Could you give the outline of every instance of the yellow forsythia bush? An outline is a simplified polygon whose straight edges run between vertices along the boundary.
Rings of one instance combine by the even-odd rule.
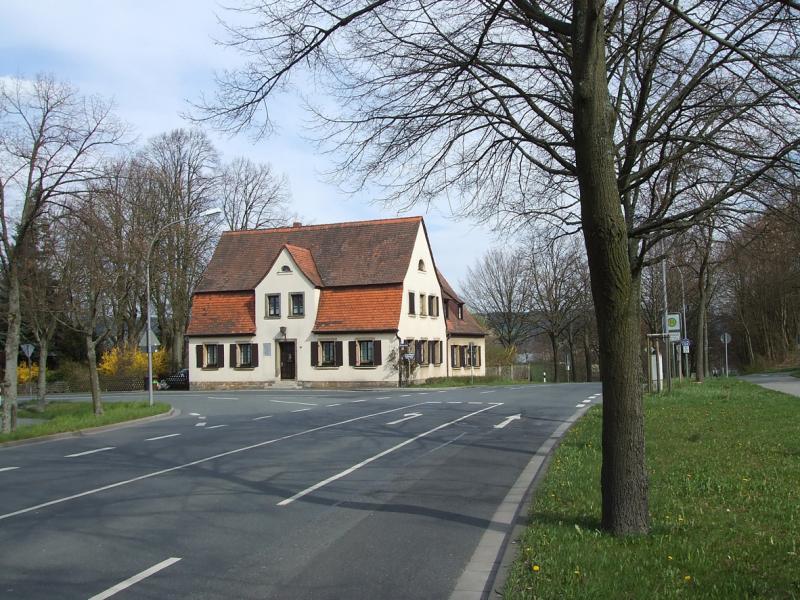
[[[98,370],[101,374],[109,376],[143,377],[147,375],[147,354],[136,347],[114,347],[104,352],[101,357]],[[153,352],[153,371],[156,376],[167,373],[168,365],[166,351],[162,348]]]
[[[22,384],[27,383],[31,381],[37,381],[38,376],[39,372],[39,367],[37,363],[31,363],[30,370],[26,362],[22,364],[18,365],[18,384]]]

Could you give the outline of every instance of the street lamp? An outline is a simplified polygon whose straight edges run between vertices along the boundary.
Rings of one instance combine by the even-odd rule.
[[[219,214],[222,212],[220,208],[212,208],[198,215],[194,215],[176,220],[163,225],[155,234],[150,243],[146,259],[146,339],[148,363],[148,373],[147,384],[149,405],[153,406],[154,402],[153,393],[153,376],[152,353],[151,337],[150,333],[151,327],[151,303],[150,280],[150,264],[151,258],[155,245],[159,238],[165,230],[172,226],[195,218],[195,216],[205,218]]]

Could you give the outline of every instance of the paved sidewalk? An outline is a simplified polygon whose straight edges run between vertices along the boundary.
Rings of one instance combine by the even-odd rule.
[[[746,381],[759,385],[763,387],[800,397],[800,379],[784,373],[764,373],[762,374],[751,375],[740,378]]]

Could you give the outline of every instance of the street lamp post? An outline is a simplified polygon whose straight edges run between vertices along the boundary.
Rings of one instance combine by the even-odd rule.
[[[686,308],[685,295],[684,280],[681,268],[677,265],[673,263],[673,267],[678,270],[680,278],[682,302],[682,321],[683,339],[688,339],[688,323],[686,320]],[[689,378],[689,357],[687,353],[684,362],[684,354],[681,348],[680,360],[684,363],[684,369],[687,379]]]
[[[212,208],[200,214],[178,219],[162,226],[151,240],[146,258],[146,339],[148,363],[148,376],[147,380],[148,400],[150,406],[154,405],[153,388],[153,377],[152,348],[150,330],[151,332],[151,302],[150,279],[150,262],[155,245],[164,231],[170,227],[180,223],[188,221],[198,216],[203,218],[213,216],[222,212],[220,208]]]

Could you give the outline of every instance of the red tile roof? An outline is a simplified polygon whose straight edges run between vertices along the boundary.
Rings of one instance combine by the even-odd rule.
[[[407,272],[418,231],[422,221],[421,217],[402,218],[331,224],[230,232],[224,232],[202,279],[195,292],[209,292],[253,290],[266,274],[281,250],[286,244],[309,251],[307,257],[296,259],[305,273],[309,261],[313,261],[321,286],[381,285],[401,283]]]
[[[289,252],[297,265],[300,269],[313,284],[318,287],[322,287],[322,281],[311,253],[307,248],[302,248],[288,244],[284,246]]]
[[[458,296],[449,283],[446,279],[438,269],[436,269],[436,274],[439,282],[442,289],[444,299],[450,298],[460,303],[464,302],[458,297]]]
[[[254,291],[248,292],[198,293],[193,295],[191,318],[186,334],[190,336],[215,335],[254,335],[256,331],[255,320],[255,296]]]
[[[465,306],[463,306],[463,319],[458,318],[457,304],[453,301],[450,301],[448,315],[445,321],[447,334],[457,336],[478,336],[482,337],[487,335],[486,331],[473,316],[469,312]]]
[[[316,323],[313,330],[316,333],[351,332],[360,331],[398,331],[402,300],[402,285],[392,285],[390,286],[377,286],[325,289],[321,291]]]

